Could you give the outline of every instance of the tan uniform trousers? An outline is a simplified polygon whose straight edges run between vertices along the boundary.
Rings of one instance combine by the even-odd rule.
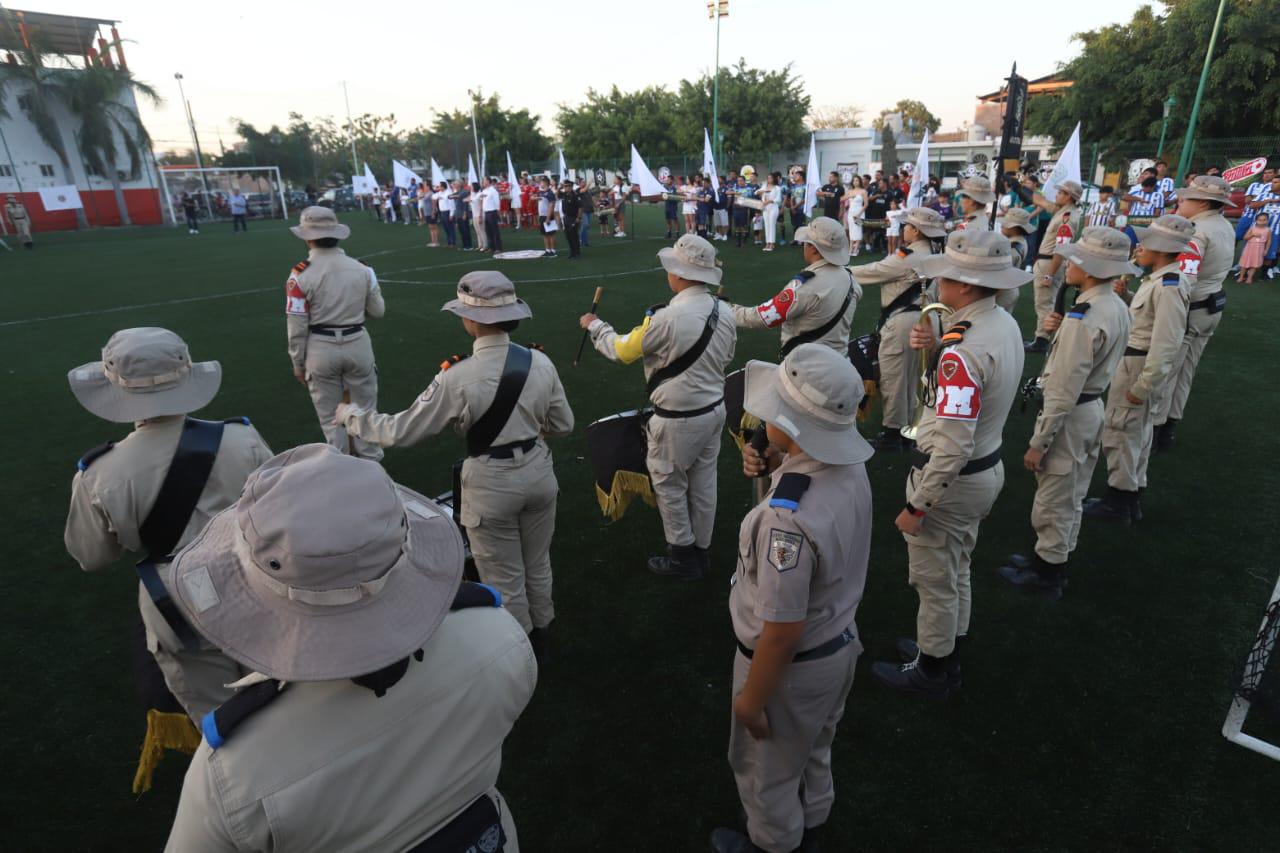
[[[1012,315],[1018,300],[1021,288],[1010,288],[996,292],[995,303]],[[1052,300],[1049,305],[1052,306]]]
[[[307,342],[305,368],[308,387],[316,413],[328,443],[344,453],[348,451],[348,432],[334,421],[334,413],[345,391],[349,391],[351,404],[369,411],[377,411],[377,376],[371,339],[365,331],[347,338],[335,338],[314,334],[310,335]],[[383,456],[382,448],[357,438],[354,442],[355,454],[361,458],[380,460]]]
[[[991,468],[971,475],[957,477],[945,492],[945,497],[930,508],[918,536],[904,536],[908,546],[909,580],[920,598],[917,619],[917,643],[923,653],[937,657],[949,655],[954,648],[955,638],[968,634],[971,610],[971,554],[977,540],[980,523],[989,513],[1004,483],[1003,462]],[[907,500],[914,494],[914,483],[920,472],[913,468],[906,487]]]
[[[29,218],[24,218],[13,221],[19,240],[24,244],[33,242],[32,237],[31,222]]]
[[[517,450],[513,459],[471,458],[464,463],[462,473],[462,503],[460,519],[467,532],[479,579],[499,590],[503,598],[503,605],[520,623],[526,632],[549,626],[554,618],[550,549],[555,527],[558,487],[551,454],[541,442],[527,453]]]
[[[717,460],[726,416],[724,404],[720,404],[713,412],[688,418],[669,418],[653,415],[646,424],[648,446],[646,460],[667,544],[708,548],[712,537],[717,501]]]
[[[1199,362],[1210,339],[1223,318],[1223,311],[1212,315],[1202,309],[1188,313],[1188,328],[1178,352],[1174,359],[1166,391],[1160,395],[1153,412],[1153,422],[1159,424],[1171,419],[1181,421]]]
[[[882,397],[882,425],[885,429],[896,430],[908,425],[911,421],[919,378],[916,351],[909,348],[910,329],[920,320],[920,311],[901,311],[892,316],[880,330],[879,359],[880,380],[879,391]]]
[[[1065,259],[1060,266],[1058,274],[1054,276],[1052,282],[1047,284],[1040,277],[1049,276],[1053,263],[1053,259],[1041,259],[1034,262],[1033,273],[1036,277],[1031,284],[1034,294],[1034,303],[1037,321],[1035,336],[1048,339],[1053,335],[1044,329],[1045,320],[1053,311],[1055,300],[1064,278],[1066,265]],[[1053,238],[1046,234],[1046,240]]]
[[[767,739],[757,740],[735,717],[731,722],[729,761],[747,819],[749,834],[755,845],[770,853],[789,853],[799,846],[805,829],[826,823],[835,798],[831,767],[831,747],[854,677],[861,646],[856,640],[830,657],[789,665],[783,681],[765,708],[772,734]],[[732,696],[742,692],[752,663],[740,651],[735,655]]]
[[[218,707],[232,696],[235,691],[224,686],[243,677],[247,672],[217,649],[202,642],[200,649],[187,650],[162,616],[144,587],[139,582],[139,607],[145,631],[147,647],[155,659],[170,691],[198,728],[204,715]],[[157,567],[162,580],[168,585],[167,565]]]
[[[1101,399],[1074,406],[1059,430],[1043,460],[1043,470],[1036,474],[1037,487],[1031,512],[1031,523],[1037,535],[1036,553],[1047,562],[1055,565],[1065,563],[1077,544],[1082,514],[1081,510],[1099,455],[1103,433],[1104,407]]]
[[[1111,487],[1126,491],[1135,491],[1147,485],[1146,474],[1152,440],[1153,406],[1150,399],[1135,407],[1126,398],[1126,394],[1142,373],[1144,358],[1140,356],[1126,356],[1121,359],[1109,389],[1105,408],[1102,441],[1108,468],[1108,483]]]

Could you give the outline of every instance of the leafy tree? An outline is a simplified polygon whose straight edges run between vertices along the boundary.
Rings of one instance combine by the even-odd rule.
[[[615,85],[607,94],[588,88],[585,101],[578,107],[559,106],[556,122],[568,158],[596,162],[625,159],[633,142],[642,152],[665,154],[676,149],[671,119],[677,108],[677,97],[662,86],[652,86],[633,92],[623,93]],[[701,150],[700,130],[697,150]]]
[[[405,147],[413,152],[411,156],[423,159],[433,155],[439,163],[465,171],[467,153],[475,154],[475,137],[479,136],[488,155],[488,172],[505,172],[505,152],[509,150],[515,162],[543,161],[552,154],[552,142],[539,128],[540,116],[530,113],[527,109],[511,110],[502,108],[499,95],[484,96],[478,91],[471,95],[475,111],[476,130],[473,134],[470,104],[467,110],[437,111],[432,127],[415,129],[408,134]],[[481,166],[476,156],[477,169]]]
[[[719,126],[723,139],[724,154],[729,162],[771,151],[800,149],[807,141],[805,118],[810,110],[810,98],[804,91],[802,81],[794,75],[789,64],[776,72],[748,67],[742,58],[736,65],[721,70],[719,92]],[[694,81],[682,80],[679,86],[677,108],[674,118],[677,150],[701,152],[703,147],[703,129],[712,127],[713,79],[709,73]]]
[[[911,99],[901,99],[891,108],[883,109],[872,124],[874,129],[881,130],[886,126],[887,118],[890,114],[901,113],[903,121],[903,126],[911,131],[913,135],[922,135],[926,127],[931,134],[936,133],[941,124],[941,120],[932,114],[922,102]]]
[[[863,107],[855,105],[837,106],[828,105],[814,108],[807,119],[808,126],[814,129],[823,129],[857,127],[862,118],[864,113]]]

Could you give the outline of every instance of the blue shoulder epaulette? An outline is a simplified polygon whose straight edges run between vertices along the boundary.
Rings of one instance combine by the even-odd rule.
[[[667,307],[667,303],[658,303],[648,307],[645,312],[646,316],[653,316],[657,312]]]
[[[1162,284],[1165,286],[1178,286],[1181,281],[1180,273],[1171,271],[1162,275]]]
[[[809,270],[804,270],[794,276],[794,280],[803,283],[813,278],[816,273]]]
[[[784,508],[793,511],[797,510],[802,496],[811,484],[811,478],[807,475],[795,473],[786,473],[781,477],[769,503],[770,507]]]
[[[77,470],[82,472],[88,469],[95,460],[112,450],[115,445],[115,441],[108,441],[95,447],[84,453],[77,463]]]
[[[223,424],[241,424],[247,426],[251,426],[251,420],[246,416],[235,416],[237,417],[228,418],[223,420]]]
[[[1076,319],[1083,319],[1088,312],[1091,306],[1090,303],[1082,302],[1073,306],[1066,316],[1067,318]]]

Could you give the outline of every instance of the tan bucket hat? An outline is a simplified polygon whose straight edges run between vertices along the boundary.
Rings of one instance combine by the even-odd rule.
[[[533,314],[529,305],[516,296],[515,285],[509,278],[499,271],[473,271],[465,275],[459,280],[456,298],[446,303],[441,309],[477,322],[488,324],[531,318]]]
[[[820,216],[812,219],[807,225],[796,230],[794,239],[800,243],[807,243],[813,245],[824,259],[837,266],[847,266],[851,256],[850,244],[844,228],[839,222],[828,217]]]
[[[1031,234],[1037,230],[1030,222],[1030,213],[1023,208],[1017,207],[1011,207],[1003,214],[1001,223],[1002,227],[1018,228],[1025,234]]]
[[[1142,270],[1130,261],[1132,245],[1128,237],[1119,230],[1104,226],[1087,227],[1078,242],[1057,246],[1057,253],[1070,262],[1082,268],[1088,275],[1098,279],[1109,279],[1128,274],[1141,274]]]
[[[945,219],[935,210],[922,206],[909,209],[902,221],[915,227],[923,234],[928,237],[937,238],[945,237],[947,233]]]
[[[995,201],[996,197],[989,179],[983,175],[976,175],[960,180],[957,194],[965,195],[982,204],[987,204]]]
[[[1031,281],[1033,277],[1030,273],[1014,268],[1010,240],[1001,234],[977,229],[954,232],[949,236],[944,253],[926,256],[911,255],[907,261],[922,275],[929,278],[941,277],[964,283],[1000,290],[1013,289]]]
[[[1221,202],[1225,204],[1230,204],[1231,198],[1231,185],[1224,179],[1219,176],[1199,175],[1194,178],[1190,185],[1176,190],[1176,196],[1179,200],[1192,199]]]
[[[674,246],[661,249],[657,254],[662,265],[667,271],[687,280],[703,282],[710,285],[719,285],[722,275],[722,269],[717,265],[715,248],[705,239],[696,235],[685,234],[678,239]]]
[[[1084,190],[1081,184],[1073,180],[1068,179],[1058,183],[1056,189],[1061,192],[1065,192],[1073,198],[1077,203],[1082,198]]]
[[[339,222],[335,213],[332,209],[320,206],[311,206],[302,210],[298,226],[292,226],[290,229],[293,234],[303,240],[312,240],[328,238],[346,239],[350,234],[350,228]]]
[[[1179,254],[1187,249],[1195,233],[1195,225],[1191,220],[1176,214],[1166,214],[1156,219],[1147,227],[1134,227],[1135,234],[1143,247],[1153,251],[1175,254]]]
[[[68,379],[72,392],[84,408],[101,418],[115,423],[129,423],[156,417],[187,414],[201,409],[214,398],[221,384],[221,367],[217,361],[192,362],[187,345],[177,334],[162,328],[142,327],[120,330],[113,334],[102,351],[102,360],[84,364],[69,371]]]
[[[276,455],[251,474],[238,501],[214,517],[198,537],[175,557],[170,576],[171,593],[187,620],[225,654],[256,672],[284,681],[324,681],[367,675],[399,660],[425,645],[448,613],[462,577],[464,555],[462,539],[454,523],[433,501],[392,481],[380,464],[344,454],[327,445],[309,444]]]
[[[873,455],[873,447],[859,434],[856,424],[858,405],[864,394],[864,381],[849,360],[827,346],[811,343],[797,346],[780,365],[754,360],[748,362],[745,368],[744,410],[778,428],[799,444],[806,454],[826,464],[843,465],[864,462]]]

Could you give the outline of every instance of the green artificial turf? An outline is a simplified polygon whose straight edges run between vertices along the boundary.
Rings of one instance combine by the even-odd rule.
[[[923,705],[878,688],[865,669],[914,628],[915,595],[906,582],[905,545],[892,524],[903,497],[904,457],[879,455],[868,463],[877,503],[869,578],[857,621],[867,650],[835,746],[836,806],[826,832],[825,850],[1275,850],[1280,766],[1226,742],[1219,734],[1230,692],[1277,574],[1276,406],[1271,391],[1278,284],[1232,285],[1224,321],[1203,362],[1176,452],[1154,459],[1143,524],[1132,529],[1086,524],[1067,597],[1058,605],[1017,596],[994,575],[1001,557],[1032,542],[1028,518],[1034,482],[1020,462],[1034,414],[1013,411],[1006,430],[1006,484],[974,552],[974,617],[962,692],[946,705]],[[738,525],[750,498],[732,443],[724,442],[712,573],[701,584],[666,583],[643,570],[644,558],[663,542],[657,514],[638,503],[618,524],[602,521],[583,454],[582,429],[596,418],[644,403],[642,372],[590,355],[570,367],[594,287],[606,286],[600,315],[626,329],[668,292],[654,254],[663,244],[658,211],[646,208],[632,238],[598,237],[582,258],[502,262],[425,246],[425,228],[378,224],[352,213],[348,252],[368,258],[385,284],[387,316],[371,322],[385,412],[408,407],[447,356],[470,349],[457,319],[438,311],[466,270],[501,266],[536,311],[515,338],[542,343],[560,371],[579,426],[572,437],[551,442],[562,492],[555,545],[555,660],[542,671],[535,697],[507,742],[500,785],[511,802],[526,851],[700,851],[712,827],[736,820],[736,794],[726,761],[733,640],[726,605]],[[38,250],[0,254],[0,355],[5,387],[4,582],[0,618],[7,677],[0,722],[7,850],[150,850],[163,845],[187,759],[170,753],[148,795],[129,793],[144,722],[133,696],[126,641],[136,615],[134,575],[127,560],[97,575],[82,574],[63,549],[61,533],[75,461],[85,449],[126,432],[81,410],[66,387],[66,371],[93,359],[114,329],[139,325],[165,325],[186,337],[195,358],[222,361],[225,383],[208,416],[249,415],[274,449],[323,439],[308,398],[291,375],[285,348],[282,282],[306,249],[278,222],[255,222],[244,236],[223,225],[191,238],[180,228],[38,235]],[[725,263],[725,293],[743,303],[767,299],[803,264],[794,248],[770,254],[717,242]],[[462,440],[446,434],[412,449],[389,451],[384,463],[395,478],[430,495],[446,490]],[[745,332],[734,363],[776,355],[777,332]],[[878,314],[878,291],[868,287],[854,329],[868,332]],[[504,234],[509,247],[538,247],[535,233]],[[1025,293],[1017,309],[1024,328],[1030,328],[1031,300]]]

